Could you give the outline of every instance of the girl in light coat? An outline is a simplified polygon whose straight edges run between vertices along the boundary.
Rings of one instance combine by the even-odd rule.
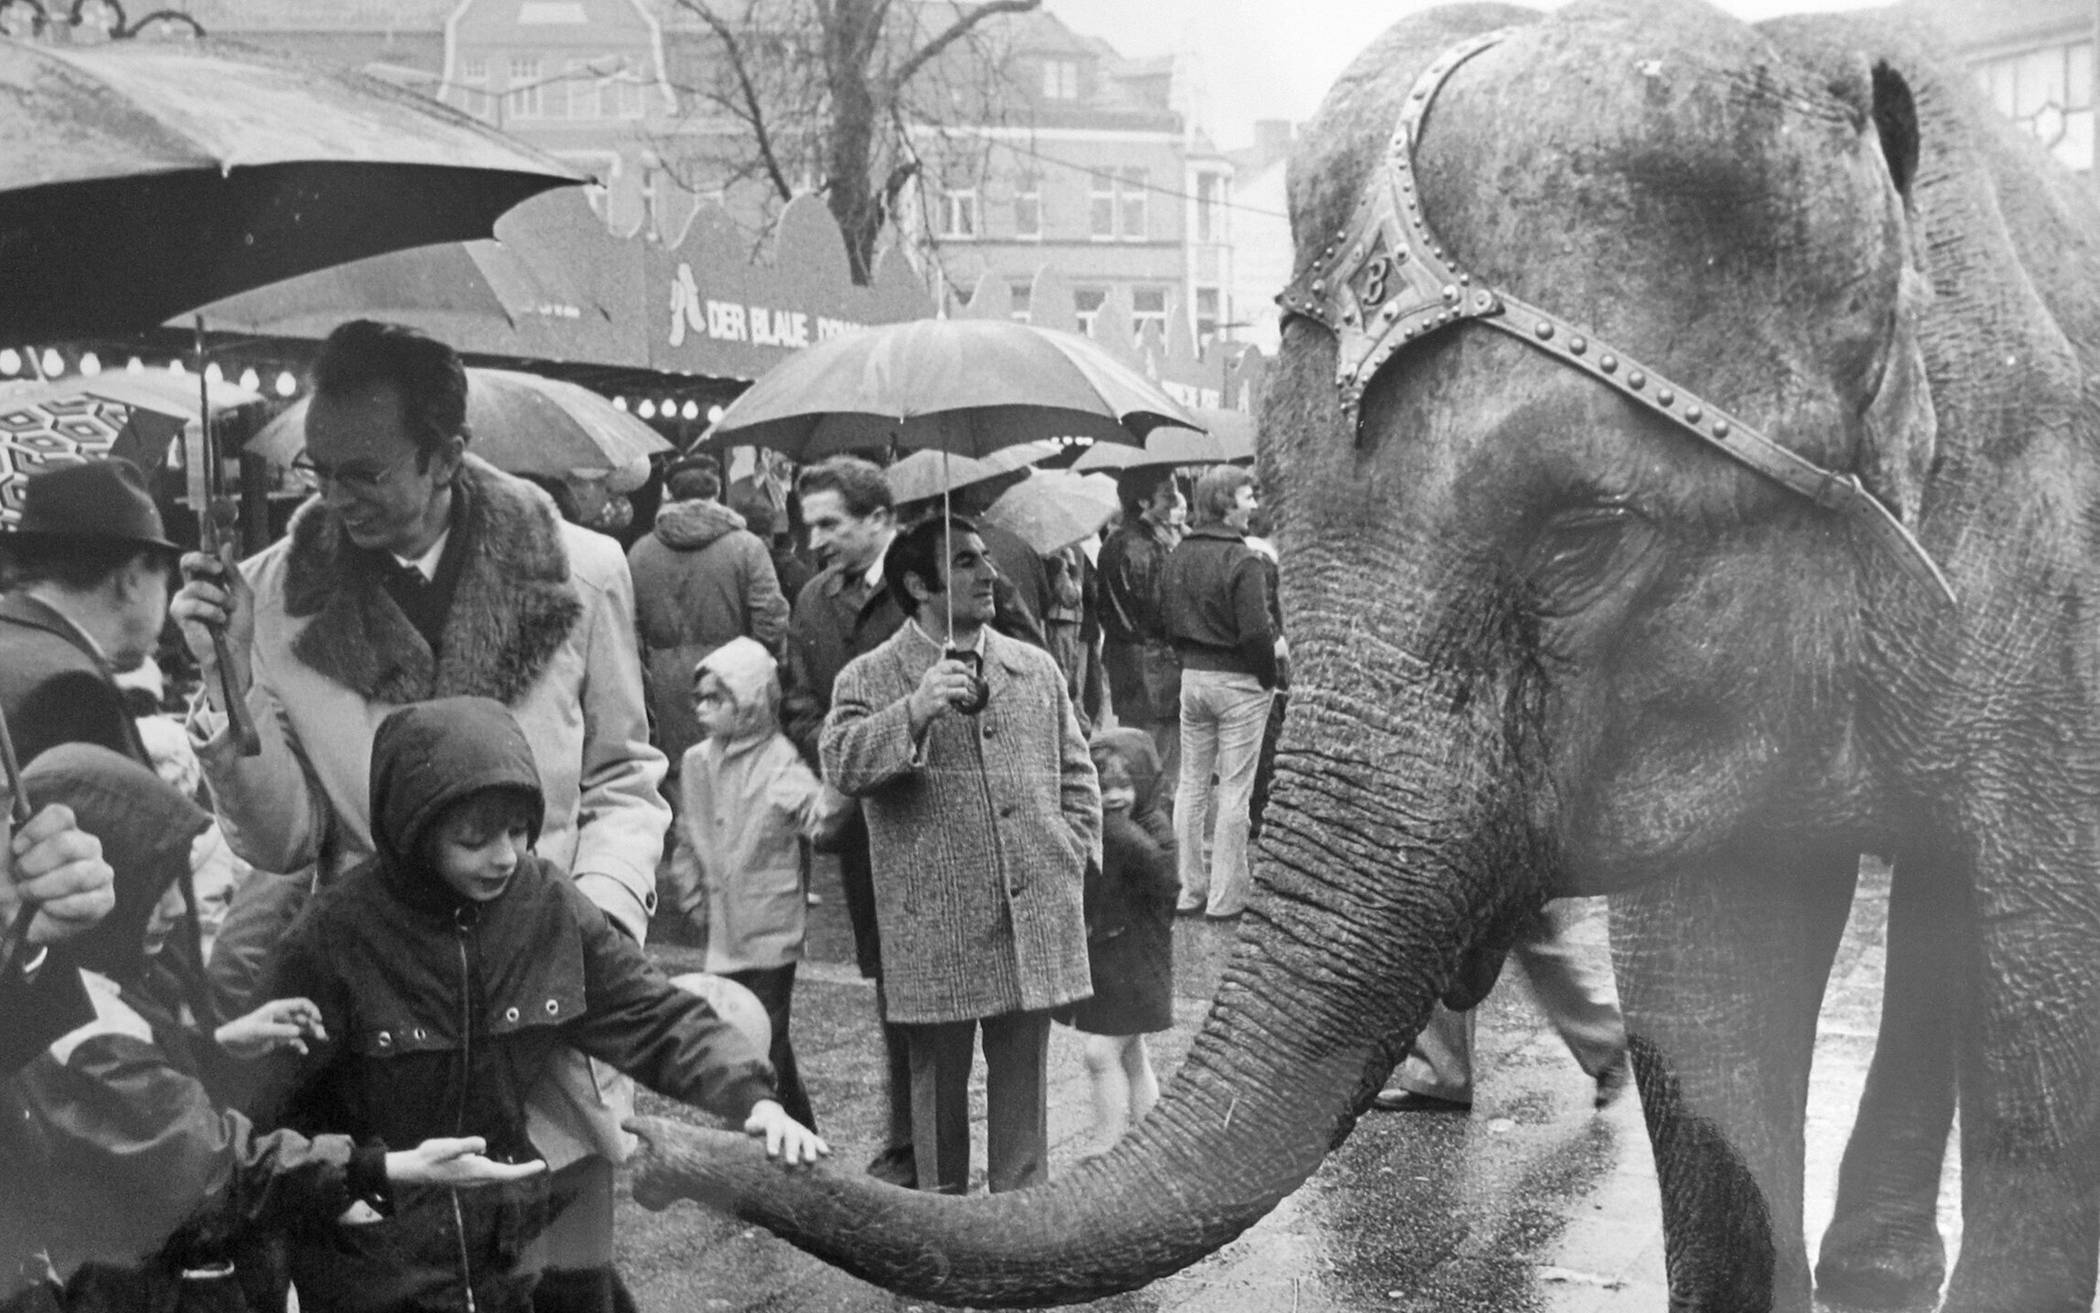
[[[807,841],[835,830],[851,802],[823,787],[779,728],[780,691],[775,658],[750,638],[736,638],[700,660],[693,673],[693,704],[702,739],[686,751],[681,766],[678,841],[669,869],[678,908],[706,936],[705,970],[747,986],[764,1004],[772,1029],[770,1057],[776,1071],[780,1101],[794,1119],[813,1129],[816,1123],[789,1039],[793,981],[806,934]]]

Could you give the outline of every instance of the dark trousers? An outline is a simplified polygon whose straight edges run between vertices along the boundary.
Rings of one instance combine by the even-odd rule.
[[[879,934],[876,919],[869,837],[864,819],[856,806],[835,848],[860,973],[876,982],[879,1018],[888,1016],[882,994]],[[908,1150],[912,1142],[912,1111],[909,1062],[904,1036],[896,1025],[881,1021],[885,1049],[889,1116],[886,1150]]]
[[[976,1034],[981,1026],[987,1074],[989,1188],[995,1193],[1029,1187],[1047,1181],[1046,1069],[1050,1020],[1048,1012],[1021,1012],[959,1022],[902,1025],[909,1049],[915,1159],[919,1188],[961,1195],[968,1191],[970,1148],[968,1089]]]
[[[772,1034],[768,1058],[776,1071],[776,1085],[780,1103],[790,1116],[812,1130],[816,1130],[816,1121],[790,1040],[792,996],[796,965],[791,963],[775,968],[752,969],[726,973],[726,978],[747,987],[765,1008]]]

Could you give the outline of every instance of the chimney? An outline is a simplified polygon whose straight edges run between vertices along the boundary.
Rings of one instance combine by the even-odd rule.
[[[1253,122],[1254,145],[1259,159],[1264,165],[1288,155],[1294,135],[1294,124],[1287,119],[1260,119]]]

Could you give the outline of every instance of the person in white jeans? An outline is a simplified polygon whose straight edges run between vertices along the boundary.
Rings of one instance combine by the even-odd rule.
[[[1203,670],[1184,670],[1181,698],[1181,769],[1174,814],[1177,842],[1180,846],[1180,911],[1204,910],[1212,918],[1231,918],[1243,911],[1252,889],[1248,847],[1253,786],[1273,693],[1251,675]],[[1206,869],[1203,830],[1212,808],[1204,806],[1215,774],[1214,804],[1217,820]]]
[[[1248,842],[1252,788],[1278,670],[1265,564],[1243,540],[1249,518],[1258,505],[1251,475],[1244,469],[1221,465],[1200,478],[1193,501],[1191,531],[1168,558],[1159,582],[1163,626],[1183,665],[1180,706],[1181,766],[1173,816],[1180,854],[1179,910],[1227,920],[1243,912],[1251,891]],[[1207,819],[1215,814],[1215,828],[1206,866],[1204,839]]]
[[[1625,1088],[1629,1079],[1625,1029],[1605,946],[1572,940],[1569,933],[1582,918],[1581,904],[1558,899],[1545,905],[1540,935],[1519,941],[1511,950],[1534,999],[1583,1070],[1595,1083],[1595,1107],[1607,1107]],[[1473,1096],[1473,1053],[1477,1008],[1460,1013],[1438,1004],[1407,1056],[1372,1103],[1385,1111],[1462,1111],[1471,1108]]]

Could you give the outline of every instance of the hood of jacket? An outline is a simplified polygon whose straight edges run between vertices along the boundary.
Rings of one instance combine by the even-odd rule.
[[[694,499],[664,504],[657,513],[653,532],[667,546],[675,550],[688,551],[703,548],[728,533],[746,527],[744,518],[735,511],[713,500]]]
[[[294,641],[294,653],[310,668],[370,700],[401,705],[442,696],[479,695],[513,705],[531,689],[584,613],[570,574],[560,523],[550,500],[530,485],[469,454],[456,484],[452,530],[465,554],[437,655],[384,589],[379,554],[358,549],[320,498],[312,498],[295,513],[288,530],[284,605],[290,618],[312,620]]]
[[[1089,750],[1098,770],[1104,758],[1112,756],[1120,759],[1132,782],[1136,795],[1134,811],[1141,813],[1160,808],[1161,762],[1156,746],[1147,732],[1135,728],[1118,728],[1096,732],[1089,741]]]
[[[71,807],[79,828],[100,840],[102,855],[115,872],[115,907],[104,919],[69,943],[73,962],[122,983],[135,979],[146,961],[145,934],[155,908],[171,885],[189,870],[192,842],[210,826],[210,817],[185,795],[159,778],[151,769],[103,747],[73,742],[46,749],[23,770],[24,787],[36,809],[59,803]]]
[[[778,712],[781,694],[775,657],[755,640],[740,636],[714,650],[696,664],[695,677],[708,672],[719,677],[737,711],[737,730],[731,737],[737,742],[766,738],[779,729]]]
[[[438,699],[398,709],[381,722],[373,741],[370,798],[375,844],[381,860],[381,875],[398,898],[417,907],[447,907],[459,901],[420,857],[424,838],[448,807],[480,791],[495,788],[514,790],[530,799],[529,837],[536,842],[543,817],[544,795],[530,747],[515,719],[502,705],[488,698],[459,697]]]

